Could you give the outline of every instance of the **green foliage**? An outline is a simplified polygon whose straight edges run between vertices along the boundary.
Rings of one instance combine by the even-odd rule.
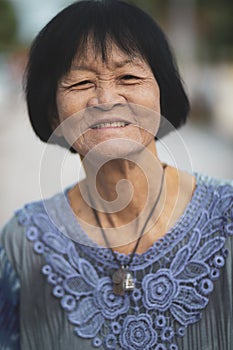
[[[199,57],[202,58],[217,60],[220,59],[233,59],[233,1],[225,0],[220,1],[214,0],[197,0],[200,44]]]
[[[13,7],[9,0],[0,0],[0,52],[9,51],[17,42],[17,26],[18,28],[17,18]]]
[[[212,60],[233,60],[233,0],[192,0],[194,11],[194,15],[196,23],[198,43],[198,55],[199,59]],[[133,3],[143,9],[155,18],[162,27],[164,29],[169,28],[169,23],[171,12],[171,5],[176,4],[182,11],[182,3],[186,1],[186,7],[189,0],[129,0],[130,3]]]
[[[129,0],[129,2],[134,4],[141,8],[145,11],[153,16],[157,17],[163,14],[168,8],[169,4],[169,0]]]
[[[142,9],[153,17],[159,24],[163,24],[166,21],[169,10],[169,8],[170,0],[128,0],[128,2],[134,4]]]

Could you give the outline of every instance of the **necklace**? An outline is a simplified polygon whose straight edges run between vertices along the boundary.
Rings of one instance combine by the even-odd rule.
[[[96,211],[92,205],[93,212],[96,220],[101,230],[101,233],[107,247],[111,252],[114,259],[119,266],[119,269],[114,272],[112,276],[113,286],[113,291],[115,295],[124,295],[126,291],[131,291],[134,289],[135,285],[132,273],[129,270],[130,265],[132,262],[139,244],[143,235],[143,233],[160,199],[163,187],[164,179],[164,171],[168,164],[163,164],[163,170],[160,188],[159,192],[152,208],[140,232],[140,233],[130,257],[128,264],[126,266],[119,263],[116,252],[111,248],[108,240],[104,230],[102,226]]]

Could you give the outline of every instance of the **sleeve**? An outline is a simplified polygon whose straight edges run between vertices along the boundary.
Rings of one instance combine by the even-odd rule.
[[[226,225],[227,235],[232,237],[233,235],[233,182],[229,183],[228,182],[228,186],[226,188],[225,194],[223,202],[223,213],[225,217],[226,223]]]
[[[0,350],[16,350],[20,349],[19,324],[19,295],[20,285],[19,280],[9,260],[3,247],[0,245]]]

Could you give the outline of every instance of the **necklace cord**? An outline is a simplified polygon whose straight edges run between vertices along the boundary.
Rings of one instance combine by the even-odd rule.
[[[127,265],[129,267],[132,262],[134,257],[137,249],[141,240],[144,231],[148,223],[151,218],[154,211],[160,199],[163,187],[164,181],[164,173],[165,169],[167,166],[167,164],[163,164],[163,170],[161,182],[160,189],[155,202],[143,226],[139,236],[132,252],[130,255],[130,257],[129,261]],[[111,252],[114,259],[119,266],[121,266],[118,261],[116,252],[110,247],[109,242],[107,238],[96,211],[93,206],[93,204],[91,200],[91,197],[88,190],[88,194],[89,198],[95,218],[99,226],[106,245],[108,249],[110,249]]]

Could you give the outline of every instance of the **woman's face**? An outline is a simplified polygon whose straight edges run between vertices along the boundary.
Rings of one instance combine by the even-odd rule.
[[[109,151],[111,154],[111,142],[115,141],[112,145],[112,151],[115,152],[117,147],[120,147],[121,142],[116,142],[116,139],[132,140],[140,144],[147,148],[154,141],[154,137],[159,125],[160,107],[160,93],[158,85],[152,72],[149,66],[142,58],[129,56],[120,50],[117,46],[113,44],[109,53],[107,61],[103,62],[102,57],[95,54],[94,50],[88,48],[86,57],[82,60],[78,59],[74,61],[70,70],[59,82],[57,93],[57,105],[59,122],[70,126],[63,133],[68,140],[67,131],[69,128],[73,130],[72,139],[73,146],[79,154],[85,156],[90,149],[104,142],[105,149],[109,147]],[[124,149],[127,154],[132,146],[129,141],[129,150],[125,149],[126,145],[124,141]],[[74,129],[76,135],[74,138]]]

